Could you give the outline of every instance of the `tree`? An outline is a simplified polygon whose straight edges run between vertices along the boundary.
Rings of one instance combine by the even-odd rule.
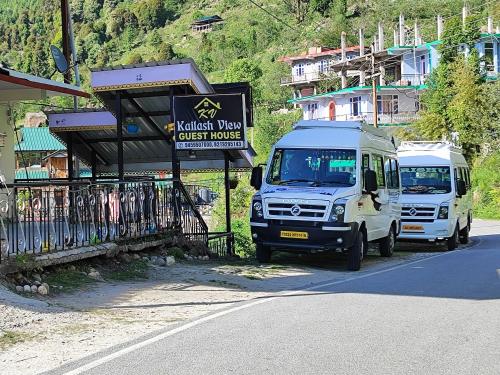
[[[151,30],[155,28],[162,27],[164,26],[167,18],[167,12],[162,1],[163,0],[145,0],[136,4],[134,11],[135,16],[136,16],[140,26],[145,30]]]
[[[239,82],[244,81],[256,84],[257,80],[262,76],[262,71],[257,63],[247,58],[244,58],[233,61],[230,66],[226,70],[224,76],[225,82]]]
[[[333,0],[311,0],[310,5],[312,9],[320,13],[325,16],[329,13],[331,7],[334,2]]]
[[[142,56],[138,53],[137,52],[133,52],[127,56],[125,60],[125,64],[138,64],[143,62]]]
[[[283,0],[288,11],[294,15],[298,23],[300,23],[304,21],[308,13],[310,0]]]
[[[157,57],[157,61],[163,61],[175,59],[177,57],[171,45],[166,43],[162,43],[158,51]]]
[[[95,21],[99,18],[100,11],[102,7],[102,0],[85,0],[83,4],[83,19],[90,22]]]

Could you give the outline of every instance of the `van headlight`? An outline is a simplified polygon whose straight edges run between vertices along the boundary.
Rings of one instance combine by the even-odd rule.
[[[330,217],[330,221],[337,222],[343,222],[344,218],[345,208],[347,201],[346,199],[339,199],[335,201],[331,211]]]
[[[449,207],[449,205],[447,204],[445,205],[441,205],[439,209],[438,215],[438,219],[448,219]]]
[[[258,218],[262,218],[263,216],[263,209],[262,202],[259,200],[254,200],[253,204],[252,205],[252,216]]]

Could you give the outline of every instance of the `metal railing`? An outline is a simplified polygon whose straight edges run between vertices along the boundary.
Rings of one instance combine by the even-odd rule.
[[[301,75],[292,75],[280,78],[280,84],[283,85],[298,83],[317,81],[330,78],[333,76],[335,77],[333,70],[326,68],[321,71],[319,70],[305,73]]]
[[[16,183],[0,191],[0,260],[21,254],[35,254],[50,253],[79,247],[123,240],[148,237],[164,233],[172,228],[193,235],[208,244],[208,227],[184,185],[171,179],[116,182],[84,182]]]
[[[401,78],[398,80],[394,82],[392,82],[393,85],[404,86],[417,86],[425,84],[429,76],[428,74],[401,74]]]
[[[395,124],[409,123],[415,121],[419,119],[419,115],[417,111],[413,112],[387,113],[379,113],[377,117],[379,124]],[[329,117],[322,117],[318,116],[309,118],[308,116],[306,119],[322,120],[343,121],[364,121],[369,124],[374,124],[374,114],[370,112],[371,113],[361,113],[357,116],[348,114],[342,115],[337,115],[332,119]]]

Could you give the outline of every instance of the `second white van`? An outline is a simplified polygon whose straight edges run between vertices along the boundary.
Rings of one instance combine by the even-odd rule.
[[[448,142],[403,142],[398,148],[398,157],[400,164],[402,187],[401,201],[402,205],[402,230],[399,238],[410,240],[439,241],[446,241],[448,250],[454,250],[459,243],[466,244],[469,240],[469,233],[472,220],[472,206],[470,174],[469,168],[460,148]]]

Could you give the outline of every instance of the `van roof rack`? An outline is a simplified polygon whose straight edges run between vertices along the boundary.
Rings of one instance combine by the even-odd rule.
[[[314,120],[301,120],[294,124],[293,128],[294,130],[305,129],[321,129],[330,128],[341,129],[351,129],[358,130],[372,134],[390,140],[390,137],[382,130],[374,127],[374,126],[366,124],[366,122],[362,121],[336,121]]]
[[[422,150],[420,151],[429,150],[429,151],[436,150],[445,150],[461,152],[461,147],[458,146],[448,141],[403,141],[398,148],[398,151],[415,151]]]

